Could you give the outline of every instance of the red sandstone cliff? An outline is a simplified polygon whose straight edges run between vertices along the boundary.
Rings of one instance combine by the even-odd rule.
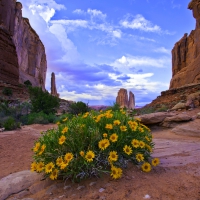
[[[0,60],[1,71],[5,71],[7,68],[7,74],[4,73],[4,77],[2,80],[10,83],[12,71],[18,68],[19,79],[19,83],[23,83],[27,80],[30,80],[33,86],[41,87],[45,90],[45,84],[47,65],[45,50],[44,46],[39,37],[30,24],[28,19],[22,17],[22,5],[20,2],[16,2],[16,0],[0,0],[0,23],[2,27],[7,30],[7,31],[10,36],[9,43],[11,43],[15,46],[17,57],[18,63],[18,67],[16,63],[12,69],[10,66],[8,70],[8,64],[2,64],[2,61]],[[2,54],[4,49],[5,44],[1,44],[0,54]],[[12,58],[5,55],[4,56],[4,60],[7,57],[8,61]],[[6,40],[2,38],[2,42],[3,40],[6,44]],[[15,54],[12,55],[15,57]],[[1,81],[1,74],[0,79]]]
[[[171,89],[184,86],[191,84],[198,83],[200,82],[200,0],[193,0],[188,4],[188,9],[192,10],[193,14],[193,16],[196,20],[196,26],[195,30],[192,30],[189,36],[186,34],[176,43],[172,51],[172,78],[170,84],[170,88],[168,89]]]

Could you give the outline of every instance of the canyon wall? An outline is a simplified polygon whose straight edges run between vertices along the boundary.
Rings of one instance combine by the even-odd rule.
[[[170,82],[170,89],[176,88],[192,84],[195,84],[200,82],[200,0],[193,0],[188,4],[188,9],[192,10],[193,14],[193,16],[196,20],[196,27],[194,31],[193,29],[189,35],[186,33],[175,45],[172,51],[172,78]]]
[[[19,77],[19,83],[23,84],[25,80],[30,80],[33,86],[42,87],[43,91],[45,89],[45,85],[47,65],[45,50],[44,46],[39,37],[30,24],[28,19],[22,17],[22,5],[20,2],[16,2],[16,0],[0,0],[0,22],[1,26],[5,27],[9,33],[13,43],[16,49],[17,57],[18,61]],[[9,69],[10,74],[12,70],[13,69]],[[5,64],[3,68],[7,68]],[[10,80],[9,76],[6,80]],[[0,49],[0,54],[2,53]]]

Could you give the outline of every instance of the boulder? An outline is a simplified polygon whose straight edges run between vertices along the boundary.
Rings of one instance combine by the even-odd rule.
[[[195,120],[190,122],[189,122],[185,124],[179,125],[172,129],[171,131],[176,134],[179,135],[189,136],[196,137],[200,137],[200,120],[198,119]]]
[[[170,117],[167,117],[163,120],[162,125],[162,126],[170,128],[168,127],[174,127],[183,122],[186,122],[192,120],[192,117],[188,115],[185,113],[181,113]]]
[[[200,12],[199,1],[197,0],[193,0],[188,4],[188,9],[192,10],[193,14],[193,16],[196,20],[196,26],[195,30],[192,30],[190,34],[184,34],[184,35],[175,45],[172,51],[172,78],[170,82],[170,89],[171,89],[183,86],[190,84],[199,83],[200,79],[200,70],[199,66],[200,60],[200,36],[199,38],[200,32]]]
[[[26,189],[35,183],[35,182],[40,180],[42,176],[34,172],[28,171],[30,170],[26,170],[24,171],[23,171],[11,174],[1,179],[0,180],[0,199],[5,199],[11,195],[17,193]]]
[[[184,109],[186,108],[186,104],[181,102],[177,103],[174,107],[170,109],[171,111],[175,110]]]
[[[146,114],[142,115],[136,117],[142,121],[140,122],[146,125],[151,125],[161,123],[166,117],[170,117],[176,114],[172,113],[164,112],[158,112],[156,113],[155,113]]]

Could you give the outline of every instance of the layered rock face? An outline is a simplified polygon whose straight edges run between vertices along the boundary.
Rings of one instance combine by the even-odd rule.
[[[5,27],[0,25],[0,80],[4,82],[10,83],[14,85],[17,85],[19,82],[19,71],[18,60],[15,46],[9,33]]]
[[[54,96],[59,97],[59,94],[57,93],[56,84],[55,78],[55,74],[54,71],[51,75],[51,95]]]
[[[189,36],[185,33],[181,40],[176,43],[172,51],[172,78],[170,83],[170,87],[169,89],[180,87],[191,84],[198,83],[200,82],[200,28],[200,0],[193,0],[189,3],[188,8],[192,10],[193,14],[193,16],[196,20],[196,26],[195,30],[192,30]]]
[[[8,31],[16,48],[17,55],[19,68],[19,82],[22,83],[29,79],[33,86],[42,87],[43,91],[45,88],[45,84],[47,65],[45,50],[44,46],[36,32],[32,28],[28,19],[22,17],[22,4],[13,0],[0,0],[0,22]]]
[[[134,109],[135,105],[135,99],[134,95],[130,90],[129,95],[129,100],[128,98],[128,94],[126,89],[122,88],[118,91],[118,94],[116,99],[116,103],[120,105],[120,107],[124,108],[125,106],[125,108]]]

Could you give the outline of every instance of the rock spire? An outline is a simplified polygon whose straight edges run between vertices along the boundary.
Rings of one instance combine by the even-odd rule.
[[[130,90],[129,95],[129,100],[128,98],[128,94],[126,89],[122,88],[118,91],[118,94],[116,98],[116,103],[120,105],[120,107],[124,108],[125,106],[125,108],[134,109],[135,107],[135,99],[134,95]]]
[[[51,95],[54,96],[59,97],[59,94],[57,93],[56,84],[55,78],[55,74],[56,73],[52,72],[51,77]]]

